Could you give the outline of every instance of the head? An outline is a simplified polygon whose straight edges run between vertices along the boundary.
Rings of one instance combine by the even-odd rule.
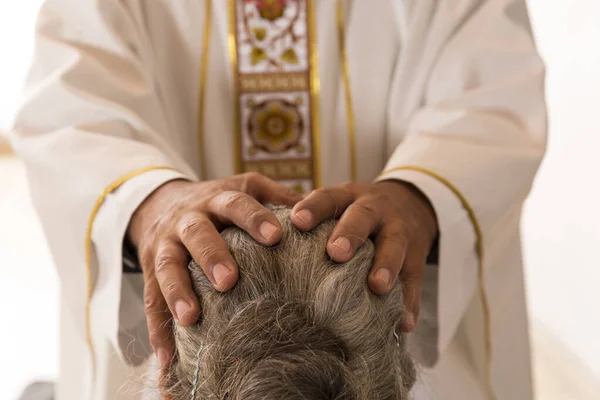
[[[408,392],[415,380],[415,369],[406,351],[404,334],[399,329],[404,316],[402,292],[399,282],[387,296],[374,295],[367,287],[367,276],[372,263],[374,251],[373,244],[367,240],[352,260],[344,264],[336,264],[326,255],[326,244],[336,222],[329,221],[306,233],[296,230],[289,221],[290,210],[286,208],[272,208],[282,225],[283,237],[277,246],[267,247],[258,243],[239,228],[228,228],[222,234],[240,268],[239,282],[230,292],[222,293],[216,292],[196,264],[190,263],[191,278],[203,309],[202,320],[193,327],[175,327],[177,358],[165,380],[165,391],[176,400],[202,399],[229,400],[307,399],[340,400],[408,400]]]

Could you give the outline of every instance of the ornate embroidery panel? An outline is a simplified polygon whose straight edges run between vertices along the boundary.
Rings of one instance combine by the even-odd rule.
[[[311,21],[311,0],[231,0],[234,28],[233,36],[235,96],[237,115],[238,172],[258,172],[302,192],[311,191],[318,183],[318,171],[317,156],[318,136],[312,126],[317,126],[314,110],[317,89],[311,80],[316,71],[311,70]]]

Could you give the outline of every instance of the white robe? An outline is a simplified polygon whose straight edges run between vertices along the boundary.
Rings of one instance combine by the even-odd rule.
[[[485,400],[485,316],[491,325],[491,382],[497,400],[526,400],[532,398],[529,346],[519,236],[520,213],[545,149],[544,67],[535,49],[524,0],[364,0],[347,1],[346,38],[348,67],[355,114],[358,180],[369,181],[388,170],[380,179],[394,178],[412,182],[430,198],[438,216],[441,235],[439,266],[428,266],[421,319],[417,332],[411,339],[421,374],[414,399]],[[122,274],[122,239],[133,211],[150,192],[166,181],[179,177],[215,179],[234,173],[233,96],[228,48],[228,13],[226,0],[214,0],[204,124],[204,149],[198,150],[198,103],[204,32],[205,2],[200,0],[50,0],[43,6],[38,24],[35,55],[23,103],[15,122],[11,143],[26,164],[33,200],[41,218],[62,283],[61,360],[57,399],[139,399],[141,369],[126,366],[140,364],[149,354],[140,275]],[[349,146],[334,1],[318,0],[316,8],[320,82],[320,162],[324,186],[350,179]],[[88,291],[86,249],[88,226],[90,230],[91,303],[89,332],[85,320]],[[488,313],[483,312],[479,288],[479,261],[483,261]],[[110,187],[126,175],[154,166],[169,166],[176,170],[149,170]],[[87,332],[93,344],[96,368],[92,367]],[[483,260],[478,260],[477,241],[481,240]],[[204,157],[205,171],[200,171],[200,157]]]

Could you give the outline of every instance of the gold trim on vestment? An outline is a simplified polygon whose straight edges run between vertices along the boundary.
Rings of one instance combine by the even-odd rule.
[[[492,351],[491,336],[491,320],[488,299],[485,286],[484,251],[482,229],[473,208],[467,199],[460,191],[457,187],[448,180],[435,172],[419,166],[398,166],[382,172],[378,178],[395,171],[406,170],[410,170],[420,172],[428,175],[434,178],[443,184],[456,195],[467,212],[468,217],[473,227],[476,237],[476,250],[478,258],[478,287],[483,313],[484,322],[485,360],[485,383],[487,395],[490,400],[495,399],[491,378]]]
[[[314,0],[307,0],[307,5],[309,32],[308,38],[309,40],[309,45],[311,94],[311,107],[313,138],[313,151],[314,181],[315,189],[321,187],[320,152],[320,108],[319,104],[320,82],[318,63],[318,52],[316,32],[316,15],[315,11]]]
[[[204,124],[206,88],[210,52],[210,43],[212,20],[212,0],[205,0],[204,34],[202,48],[202,56],[199,87],[198,112],[198,139],[200,166],[200,176],[203,181],[207,179],[206,164],[206,151],[204,147]]]
[[[242,173],[241,150],[241,135],[240,128],[241,124],[240,117],[240,105],[239,98],[240,92],[238,80],[238,71],[237,48],[236,31],[237,27],[236,14],[236,0],[229,0],[228,4],[229,22],[228,42],[229,48],[229,56],[231,65],[232,81],[233,104],[234,116],[233,120],[234,126],[233,128],[235,141],[234,146],[234,170],[236,174]]]
[[[85,319],[86,339],[91,358],[92,370],[92,390],[95,384],[97,366],[96,361],[96,357],[91,328],[91,302],[93,295],[92,250],[92,232],[94,222],[99,211],[107,196],[113,192],[127,181],[137,176],[150,171],[157,170],[175,170],[174,168],[166,166],[151,166],[130,173],[118,179],[105,188],[96,201],[90,215],[85,240],[86,270],[87,276],[87,295],[85,313]]]
[[[357,175],[356,142],[355,131],[354,114],[352,97],[345,42],[345,28],[343,4],[343,0],[337,0],[337,15],[338,37],[340,57],[340,62],[342,71],[345,100],[349,146],[350,168],[350,176],[352,181],[357,181]]]

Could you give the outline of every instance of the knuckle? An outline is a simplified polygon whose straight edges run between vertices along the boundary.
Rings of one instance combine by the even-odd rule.
[[[193,219],[189,219],[185,221],[182,225],[181,230],[180,229],[182,238],[190,238],[195,236],[201,232],[204,228],[204,221],[199,218],[195,218]]]
[[[164,215],[159,216],[153,223],[149,231],[153,232],[153,237],[154,241],[158,240],[165,235],[165,233],[173,230],[174,226],[173,220],[174,221],[178,220],[178,216],[176,212],[167,211]]]
[[[356,211],[365,217],[371,219],[375,219],[377,215],[377,211],[376,210],[373,202],[361,202],[359,203],[355,203],[356,209]]]
[[[199,249],[200,265],[203,269],[209,266],[216,264],[224,259],[223,251],[219,246],[213,243],[208,243]]]
[[[385,267],[389,268],[396,273],[400,272],[401,266],[401,261],[396,257],[395,257],[391,254],[380,254],[378,258],[378,264]]]
[[[349,181],[347,181],[339,185],[340,188],[346,191],[351,193],[352,192],[355,190],[357,184],[355,182]]]
[[[264,179],[264,176],[257,172],[247,172],[241,175],[242,180],[241,181],[241,191],[247,193],[253,191],[254,186],[255,186]]]
[[[150,246],[145,245],[139,249],[138,254],[139,259],[142,269],[145,270],[150,266],[152,265],[153,256],[153,252],[151,250]]]
[[[405,225],[400,223],[388,223],[386,227],[380,233],[381,238],[387,240],[392,240],[399,241],[403,243],[407,243],[407,233]]]
[[[316,196],[314,195],[318,195],[318,190],[321,190],[319,189],[312,189],[306,194],[304,198],[301,202],[302,203],[304,203],[307,199],[311,199],[311,200]]]
[[[247,181],[252,182],[264,178],[262,177],[264,176],[257,172],[247,172],[242,175]]]
[[[161,346],[164,342],[163,336],[162,333],[162,325],[149,324],[148,329],[149,327],[149,340],[152,347],[156,349],[157,348]]]
[[[401,234],[391,233],[381,233],[380,238],[381,242],[387,244],[385,245],[395,248],[396,252],[403,253],[407,251],[408,245],[408,241],[407,237]]]
[[[361,234],[359,233],[364,231],[364,226],[358,225],[357,221],[351,220],[344,220],[342,225],[341,223],[340,226],[339,232],[336,232],[338,237],[339,236],[355,236],[359,235]]]
[[[165,253],[161,253],[156,256],[155,263],[155,270],[157,274],[161,274],[167,271],[172,265],[176,263],[176,258],[170,254]]]
[[[180,230],[182,238],[183,237],[188,237],[193,236],[198,232],[199,228],[199,222],[196,218],[191,220],[187,220],[181,224]]]
[[[160,298],[158,298],[156,294],[146,293],[144,296],[144,309],[146,314],[154,313],[160,310],[161,301]]]
[[[332,203],[336,203],[335,202],[334,188],[330,187],[325,187],[323,188],[317,189],[314,193],[321,196],[326,198],[326,200]]]
[[[227,196],[224,203],[224,207],[226,211],[243,208],[247,207],[247,198],[245,194],[241,192],[234,192]]]
[[[166,299],[170,299],[171,298],[175,295],[181,292],[180,290],[180,286],[178,282],[174,280],[171,280],[164,283],[161,288],[164,295]]]
[[[268,213],[266,209],[249,209],[246,214],[246,218],[248,222],[249,222],[251,226],[256,226],[260,223],[268,218]]]

